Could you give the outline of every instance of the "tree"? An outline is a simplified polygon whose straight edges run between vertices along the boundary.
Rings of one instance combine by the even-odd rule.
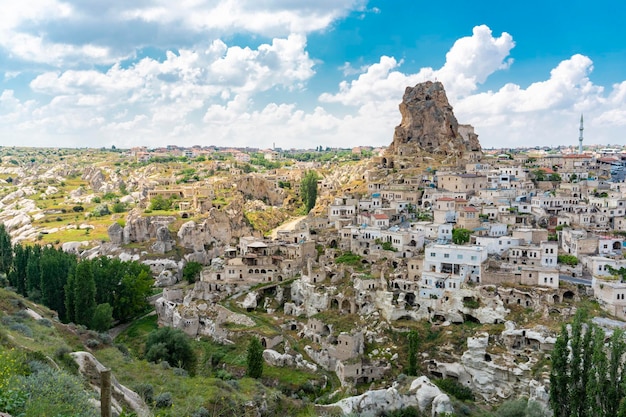
[[[190,372],[194,370],[196,358],[189,339],[181,330],[175,329],[168,327],[164,327],[150,333],[147,338],[145,350],[146,352],[145,356],[147,360],[153,362],[166,361],[172,366],[182,368]]]
[[[74,320],[76,324],[90,325],[92,321],[96,306],[95,295],[96,297],[96,287],[90,263],[85,262],[80,262],[76,267],[73,280],[73,288],[67,290],[72,290],[74,294]]]
[[[24,296],[28,296],[27,289],[27,270],[28,260],[30,253],[30,246],[23,246],[20,244],[16,244],[13,250],[14,251],[13,266],[9,274],[9,282],[16,289],[18,293]]]
[[[515,400],[504,402],[498,409],[496,413],[496,417],[544,417],[546,414],[539,404],[539,403],[524,398],[520,398]]]
[[[157,195],[151,199],[150,205],[150,209],[154,211],[161,210],[170,210],[172,203],[170,199],[164,199],[161,195]]]
[[[8,276],[11,267],[13,262],[13,250],[10,236],[4,225],[5,224],[0,224],[0,273],[4,273]]]
[[[461,228],[456,228],[452,230],[452,240],[454,244],[462,245],[463,244],[469,242],[471,233],[471,231],[467,229]]]
[[[261,377],[263,372],[263,367],[264,363],[263,356],[263,348],[261,343],[258,338],[254,337],[250,340],[248,347],[247,352],[247,375],[253,378],[257,379]]]
[[[109,330],[112,326],[113,322],[113,309],[109,303],[105,303],[97,305],[92,319],[90,324],[90,328],[97,331],[102,332]]]
[[[146,298],[149,294],[152,286],[153,279],[147,270],[142,270],[136,274],[129,272],[124,275],[121,281],[116,297],[114,308],[114,316],[121,321],[127,321],[142,312],[146,310],[149,305]]]
[[[552,173],[551,175],[550,173],[549,179],[550,181],[554,181],[559,182],[562,180],[560,175],[556,173]]]
[[[195,261],[191,261],[187,263],[183,269],[183,278],[187,280],[192,285],[197,279],[202,269],[202,264]]]
[[[564,324],[552,352],[552,367],[550,377],[550,404],[556,417],[609,417],[622,415],[626,410],[626,376],[625,365],[626,344],[623,330],[615,330],[608,343],[605,346],[605,332],[587,319],[583,312],[579,309],[571,326],[571,333]]]
[[[306,213],[309,213],[316,203],[317,195],[317,186],[318,176],[315,171],[309,170],[305,174],[301,181],[300,192],[301,198],[305,207]]]
[[[563,264],[574,267],[574,266],[578,265],[579,261],[577,257],[573,255],[569,255],[566,254],[562,255],[558,255],[557,258],[557,262]]]
[[[417,376],[417,353],[419,342],[419,337],[416,331],[413,330],[409,332],[407,337],[408,341],[408,365],[407,374],[411,376]]]

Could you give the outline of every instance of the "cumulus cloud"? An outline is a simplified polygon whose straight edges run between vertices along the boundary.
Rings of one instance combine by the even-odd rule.
[[[190,48],[199,42],[242,33],[270,38],[285,38],[294,33],[303,34],[326,29],[333,21],[346,15],[352,11],[364,9],[366,0],[327,0],[303,3],[284,0],[272,0],[260,2],[255,0],[184,0],[176,2],[160,0],[126,1],[39,0],[28,0],[4,5],[0,19],[0,46],[14,59],[60,67],[71,65],[111,64],[134,55],[137,49],[155,42],[157,47],[172,47],[172,42],[184,48]]]
[[[580,112],[585,114],[586,140],[593,143],[606,142],[615,137],[615,127],[626,126],[626,81],[607,87],[592,82],[593,63],[589,57],[576,55],[555,64],[549,73],[536,75],[538,80],[525,87],[510,82],[492,91],[484,91],[483,84],[491,75],[515,65],[510,53],[516,44],[508,33],[494,35],[487,26],[476,26],[470,35],[456,41],[446,55],[446,62],[439,68],[425,68],[410,73],[403,70],[404,62],[392,56],[383,56],[369,65],[346,63],[341,69],[345,79],[317,97],[318,103],[306,103],[300,97],[315,74],[315,57],[308,56],[306,30],[323,27],[350,8],[362,7],[360,1],[326,1],[307,6],[288,0],[277,0],[268,3],[276,18],[253,23],[227,14],[246,5],[253,11],[258,4],[223,0],[206,10],[214,21],[221,15],[226,21],[218,23],[261,34],[274,33],[280,25],[285,34],[253,46],[230,44],[221,38],[207,37],[186,47],[171,48],[162,58],[150,57],[123,61],[115,57],[115,47],[93,43],[71,44],[72,48],[99,46],[102,62],[110,58],[113,62],[100,68],[67,67],[65,61],[87,56],[88,52],[78,49],[63,49],[61,40],[43,36],[39,48],[49,48],[48,63],[58,63],[59,68],[47,68],[33,78],[29,85],[34,98],[20,99],[12,89],[0,92],[0,131],[7,144],[58,145],[61,137],[65,146],[127,146],[142,145],[157,146],[175,143],[208,145],[268,147],[274,143],[281,147],[386,145],[391,142],[394,128],[400,121],[398,106],[405,88],[427,80],[442,80],[460,123],[473,123],[483,146],[522,146],[531,143],[562,144],[576,142]],[[166,1],[146,0],[138,2],[94,2],[106,18],[166,26],[194,16],[184,16]],[[23,10],[0,18],[0,29],[19,34],[20,22],[45,18]],[[68,19],[87,12],[83,5],[70,2],[65,10],[54,0],[36,0],[58,8],[59,19]],[[276,25],[281,13],[307,15],[315,17],[296,30],[288,24]],[[209,19],[190,24],[191,31],[208,31]],[[208,7],[202,0],[178,8]],[[321,5],[335,5],[326,12]]]
[[[426,80],[437,80],[443,83],[458,120],[462,123],[470,123],[474,125],[484,146],[523,146],[529,143],[568,144],[578,135],[578,118],[585,113],[586,126],[594,128],[585,132],[593,143],[609,141],[616,136],[613,127],[626,125],[626,82],[614,85],[607,96],[604,87],[593,83],[590,78],[594,65],[589,57],[577,54],[557,64],[544,80],[532,83],[525,88],[513,83],[506,84],[496,91],[476,92],[489,76],[497,71],[508,69],[513,63],[510,53],[515,44],[510,34],[503,33],[496,38],[486,25],[474,27],[472,35],[457,40],[446,55],[446,61],[440,69],[424,68],[413,74],[402,72],[402,63],[392,57],[382,56],[380,61],[369,66],[354,79],[340,82],[337,92],[320,94],[320,101],[358,107],[356,117],[373,132],[377,132],[376,127],[384,123],[388,127],[397,125],[399,121],[397,106],[404,88]],[[384,144],[382,131],[378,144]]]

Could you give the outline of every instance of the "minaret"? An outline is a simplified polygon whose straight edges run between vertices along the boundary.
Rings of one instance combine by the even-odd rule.
[[[583,116],[581,113],[579,132],[579,145],[578,154],[582,154],[583,152],[583,129],[584,131],[583,122]]]

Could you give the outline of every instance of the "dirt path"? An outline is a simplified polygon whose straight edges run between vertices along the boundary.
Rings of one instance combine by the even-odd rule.
[[[294,229],[300,221],[301,221],[308,216],[301,216],[293,219],[283,224],[272,230],[271,235],[272,239],[276,239],[278,231],[282,230],[286,230],[289,231],[294,230]]]

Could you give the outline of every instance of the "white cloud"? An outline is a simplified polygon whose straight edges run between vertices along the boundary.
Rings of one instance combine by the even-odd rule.
[[[342,68],[346,79],[330,91],[319,93],[319,102],[307,108],[300,98],[310,79],[315,76],[314,59],[307,51],[307,37],[300,32],[277,38],[257,46],[229,45],[222,40],[208,38],[204,43],[168,52],[162,60],[148,57],[130,64],[116,61],[105,70],[77,68],[47,71],[36,76],[29,85],[37,100],[20,100],[11,89],[0,94],[0,133],[7,144],[59,145],[61,139],[64,146],[158,146],[174,143],[228,146],[266,147],[270,146],[311,148],[319,145],[348,147],[362,144],[386,145],[391,142],[394,128],[401,120],[398,108],[405,87],[436,78],[443,82],[460,123],[473,123],[484,147],[522,145],[576,143],[580,113],[585,113],[585,142],[615,142],[616,128],[626,126],[626,81],[605,88],[592,82],[593,62],[587,56],[575,55],[555,65],[554,69],[526,87],[510,83],[492,91],[481,91],[482,84],[492,74],[514,66],[510,53],[515,44],[511,36],[505,33],[495,37],[487,26],[477,26],[471,35],[457,40],[447,53],[445,63],[439,68],[423,68],[413,74],[403,71],[403,62],[392,56],[381,56],[378,62],[358,68],[347,62]],[[170,2],[147,1],[155,10],[142,9],[142,19],[188,19],[178,15],[163,17],[161,9],[170,10]],[[283,0],[270,3],[285,13],[295,13],[292,0]],[[216,8],[239,8],[237,2],[222,1]],[[51,54],[60,62],[70,56],[70,51]],[[347,2],[333,11],[341,10],[357,3]]]
[[[478,88],[478,84],[483,83],[489,75],[496,71],[508,68],[513,60],[506,59],[515,44],[509,34],[503,33],[500,37],[494,38],[490,29],[485,25],[474,27],[472,36],[458,39],[446,55],[446,62],[440,69],[422,68],[417,74],[405,74],[397,70],[402,64],[391,57],[385,56],[381,57],[379,62],[371,65],[356,79],[350,82],[345,81],[341,83],[337,94],[322,94],[319,99],[325,102],[339,102],[345,105],[354,105],[369,102],[383,97],[388,98],[392,97],[407,86],[423,81],[436,79],[443,82],[450,99],[467,95]]]
[[[0,17],[0,45],[11,59],[59,67],[100,64],[111,64],[132,56],[146,44],[163,49],[170,47],[172,41],[177,42],[182,49],[191,48],[201,41],[208,41],[225,36],[244,33],[272,38],[285,38],[295,33],[306,35],[310,32],[324,30],[336,20],[355,10],[364,9],[365,0],[328,0],[304,3],[280,0],[258,1],[252,0],[186,0],[173,2],[168,0],[89,2],[82,0],[27,0],[4,5]]]

